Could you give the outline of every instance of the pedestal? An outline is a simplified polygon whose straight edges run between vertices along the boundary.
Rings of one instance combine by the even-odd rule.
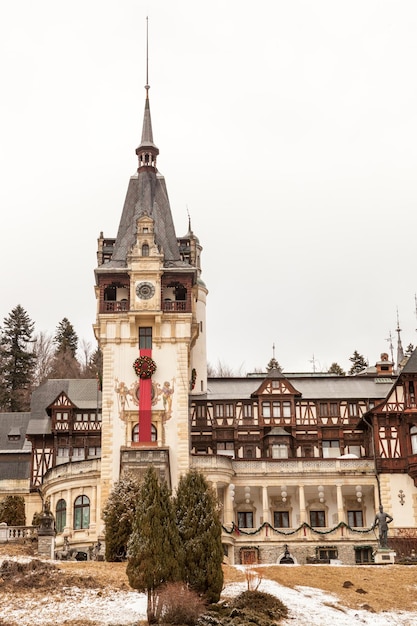
[[[378,548],[374,556],[374,560],[375,564],[394,564],[395,560],[396,552],[387,548]]]

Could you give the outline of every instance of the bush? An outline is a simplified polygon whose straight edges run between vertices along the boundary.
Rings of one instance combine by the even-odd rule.
[[[288,610],[286,606],[277,598],[271,594],[259,591],[245,591],[235,598],[232,604],[233,608],[238,609],[249,609],[255,612],[260,613],[272,619],[280,619],[287,616]]]
[[[160,617],[160,623],[165,625],[186,626],[194,626],[200,615],[204,612],[205,604],[199,595],[181,583],[169,583],[164,588],[159,595]]]
[[[288,613],[287,607],[277,598],[271,594],[255,591],[245,591],[229,603],[224,603],[210,606],[206,613],[198,620],[198,626],[248,626],[248,624],[255,626],[275,626],[283,618],[287,617]]]

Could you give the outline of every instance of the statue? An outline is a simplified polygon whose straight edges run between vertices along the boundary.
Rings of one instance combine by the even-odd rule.
[[[379,548],[387,548],[388,524],[393,521],[393,518],[387,513],[383,511],[383,507],[381,504],[379,507],[379,513],[376,514],[375,518],[374,525],[379,527]]]

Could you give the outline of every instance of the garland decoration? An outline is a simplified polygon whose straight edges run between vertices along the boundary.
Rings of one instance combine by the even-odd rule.
[[[152,377],[157,368],[155,361],[151,357],[147,356],[140,356],[134,361],[133,366],[136,374],[139,378],[144,379],[148,379]]]
[[[246,531],[238,527],[233,521],[230,529],[229,529],[222,525],[223,531],[229,534],[246,535],[248,536],[255,535],[261,532],[263,528],[268,528],[278,535],[288,536],[293,535],[304,529],[309,529],[314,533],[321,535],[325,535],[330,534],[336,531],[340,528],[345,528],[351,532],[359,534],[365,534],[374,530],[376,526],[374,523],[371,528],[364,528],[363,530],[356,528],[350,526],[344,522],[340,522],[334,527],[324,531],[321,531],[305,522],[295,529],[290,531],[283,531],[273,527],[272,525],[265,521],[259,528],[252,531]]]
[[[191,381],[190,386],[192,391],[193,390],[195,386],[197,375],[196,369],[194,368],[193,367],[191,374]]]

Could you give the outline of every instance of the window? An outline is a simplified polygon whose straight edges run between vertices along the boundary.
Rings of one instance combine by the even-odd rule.
[[[277,418],[281,417],[281,407],[280,402],[274,401],[272,404],[272,416],[275,418]]]
[[[245,512],[239,512],[237,513],[238,523],[238,527],[241,528],[252,528],[254,527],[253,522],[253,513],[249,511],[249,512],[243,511]]]
[[[338,416],[339,414],[339,410],[338,403],[330,403],[330,415],[333,416]]]
[[[329,547],[325,546],[327,547],[321,547],[317,548],[317,558],[321,561],[327,561],[333,560],[338,558],[338,552],[336,547]]]
[[[222,418],[224,413],[224,408],[222,404],[219,404],[215,405],[215,414],[216,418]]]
[[[350,402],[348,406],[349,406],[349,416],[352,417],[358,417],[359,413],[358,412],[358,407],[357,403]]]
[[[66,503],[64,499],[60,499],[57,503],[56,508],[56,519],[55,521],[56,525],[56,529],[58,533],[62,532],[64,530],[66,523]]]
[[[410,436],[411,440],[412,452],[413,454],[417,454],[417,426],[412,426],[410,429]]]
[[[252,416],[252,405],[248,404],[244,404],[243,407],[243,417],[246,418],[251,418]]]
[[[322,443],[323,458],[336,458],[340,456],[340,448],[338,440],[323,440]]]
[[[88,456],[89,458],[94,457],[101,457],[101,446],[90,446],[88,449]]]
[[[139,442],[139,424],[135,424],[135,425],[132,430],[132,442]],[[156,442],[157,440],[157,429],[154,424],[151,424],[151,442]]]
[[[326,403],[319,403],[319,413],[320,417],[327,417],[328,415],[328,404]]]
[[[149,245],[145,243],[142,246],[142,256],[145,257],[149,256]]]
[[[59,412],[57,412],[56,416],[56,420],[59,421],[68,421],[68,418],[69,416],[67,412],[63,413]]]
[[[291,417],[291,402],[287,401],[285,401],[282,403],[283,409],[283,413],[282,413],[284,418],[288,418]]]
[[[225,407],[226,417],[234,417],[234,405],[232,404],[226,404]]]
[[[361,446],[359,445],[348,445],[346,449],[345,447],[345,452],[347,452],[349,454],[353,454],[359,458],[361,457]]]
[[[274,511],[274,527],[277,528],[289,528],[289,512],[287,511]]]
[[[262,413],[263,417],[267,418],[271,417],[271,410],[270,403],[268,402],[262,402]]]
[[[312,510],[311,512],[310,510],[310,526],[315,527],[325,527],[325,511],[316,510]]]
[[[73,448],[72,459],[75,461],[79,460],[83,460],[85,457],[85,451],[84,447],[75,447]]]
[[[349,511],[348,512],[348,525],[351,527],[363,527],[363,515],[361,510],[351,510]]]
[[[89,528],[90,516],[90,501],[88,497],[84,495],[77,497],[74,503],[74,529],[85,529]]]
[[[272,458],[275,459],[279,459],[288,458],[288,446],[285,444],[273,444],[272,447]]]
[[[359,546],[354,548],[355,552],[355,562],[356,564],[367,563],[371,563],[373,560],[372,554],[373,550],[374,549],[370,546]]]
[[[415,406],[416,402],[415,393],[414,383],[413,381],[409,381],[409,388],[410,402],[410,406]]]
[[[69,447],[58,447],[57,452],[57,456],[62,459],[65,458],[63,459],[69,458]]]
[[[139,348],[142,349],[151,349],[152,347],[152,327],[139,327]]]

